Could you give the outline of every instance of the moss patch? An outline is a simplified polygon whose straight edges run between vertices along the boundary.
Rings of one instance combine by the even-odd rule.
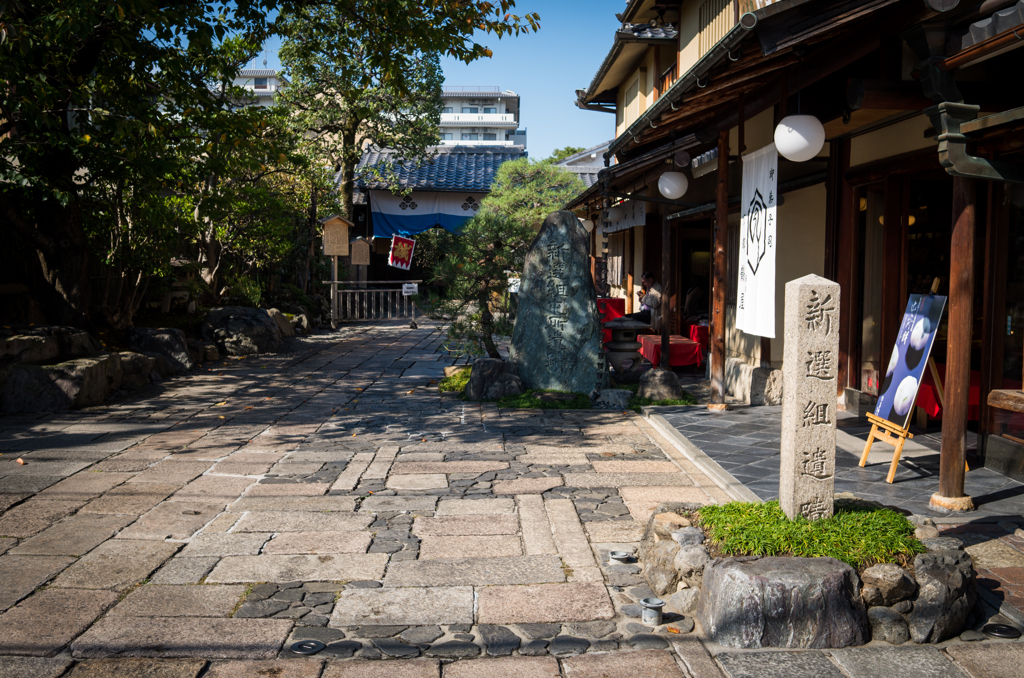
[[[723,555],[779,555],[803,557],[832,557],[860,570],[877,563],[897,563],[905,567],[911,564],[914,556],[926,550],[914,536],[914,527],[904,516],[886,508],[840,508],[831,518],[809,521],[802,516],[790,521],[782,511],[778,501],[763,503],[747,503],[735,502],[720,506],[704,506],[696,516],[697,522],[705,531],[711,545]]]
[[[452,376],[443,378],[438,385],[439,392],[463,392],[470,378],[472,368],[463,370]]]
[[[530,389],[519,395],[505,396],[497,401],[498,407],[511,408],[550,409],[593,409],[588,395],[581,394],[570,394],[573,398],[561,399],[543,399],[536,396],[548,393],[567,393],[559,391],[547,391]]]

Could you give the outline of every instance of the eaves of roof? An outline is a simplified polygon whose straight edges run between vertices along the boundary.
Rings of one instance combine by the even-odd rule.
[[[566,166],[573,161],[587,156],[598,151],[602,151],[610,146],[613,140],[609,140],[593,146],[563,159],[555,163],[557,165]]]
[[[613,44],[587,89],[582,94],[578,94],[578,105],[582,108],[584,104],[589,103],[606,90],[599,90],[608,73],[620,58],[628,45],[633,44],[658,44],[677,45],[678,33],[676,29],[670,25],[666,27],[652,28],[646,24],[624,24],[622,28],[616,31]],[[632,54],[628,57],[635,59],[640,54]]]
[[[399,185],[404,188],[433,191],[461,191],[488,192],[500,165],[506,161],[528,156],[523,146],[440,146],[430,149],[436,154],[432,160],[421,162],[405,162],[396,160],[394,152],[389,150],[370,150],[364,154],[357,167],[357,174],[367,167],[387,162],[395,163],[395,171]],[[361,177],[357,182],[358,189],[386,190],[392,187],[387,183]]]

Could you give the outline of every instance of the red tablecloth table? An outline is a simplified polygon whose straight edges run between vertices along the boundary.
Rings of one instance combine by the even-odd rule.
[[[931,371],[926,367],[919,387],[916,406],[924,409],[930,418],[937,419],[942,419],[942,408],[939,401]],[[971,370],[969,390],[968,421],[977,421],[979,417],[980,377],[980,371]],[[1021,388],[1021,382],[1003,379],[1001,384],[994,384],[995,389],[1003,388],[1012,389]],[[943,383],[943,390],[945,394],[945,378],[946,366],[942,364],[936,364],[936,368]]]
[[[669,366],[676,366],[699,365],[703,359],[700,345],[696,342],[678,335],[670,335],[670,349]],[[640,335],[637,340],[641,343],[640,354],[656,367],[660,364],[661,352],[661,335]]]
[[[619,298],[598,298],[597,303],[602,322],[607,322],[625,316],[625,299]],[[612,334],[611,329],[605,329],[603,332],[603,343],[611,342]]]
[[[689,325],[689,336],[690,340],[697,342],[705,353],[708,351],[709,341],[709,326],[693,325]]]

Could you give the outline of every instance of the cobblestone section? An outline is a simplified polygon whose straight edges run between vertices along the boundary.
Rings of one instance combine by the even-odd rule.
[[[380,676],[560,675],[725,676],[695,635],[693,621],[669,610],[661,627],[642,626],[638,600],[651,595],[634,563],[608,565],[608,550],[635,550],[650,511],[661,501],[713,503],[728,497],[695,467],[679,468],[659,447],[657,435],[633,412],[506,410],[439,395],[436,386],[449,359],[437,330],[424,321],[416,331],[399,325],[362,326],[291,341],[288,353],[224,361],[130,400],[86,411],[0,420],[0,675],[61,676],[113,675],[113,661],[125,675],[222,676]],[[326,645],[312,659],[292,652],[293,644],[312,639]]]

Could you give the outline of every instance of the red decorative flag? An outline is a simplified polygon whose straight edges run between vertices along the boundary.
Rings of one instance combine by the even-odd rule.
[[[406,271],[410,270],[414,249],[416,244],[414,240],[395,235],[392,240],[392,244],[389,259],[389,265]]]

